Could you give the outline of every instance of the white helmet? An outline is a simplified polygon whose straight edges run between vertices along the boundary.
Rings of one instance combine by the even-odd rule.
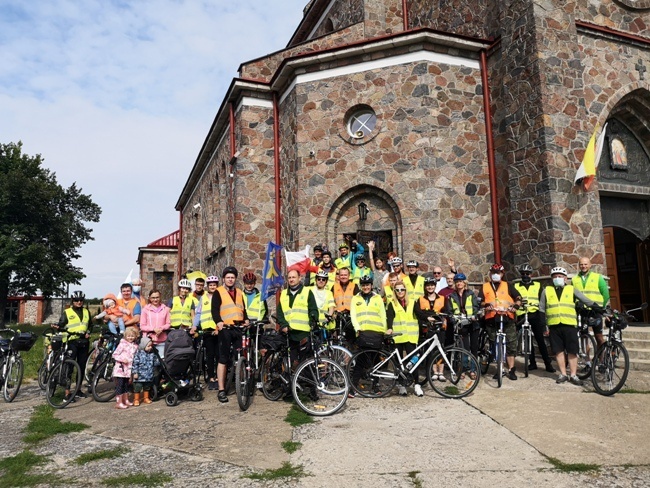
[[[566,269],[562,267],[557,266],[551,269],[551,275],[556,274],[561,274],[565,276],[568,276],[567,270]]]
[[[178,287],[181,288],[186,288],[190,290],[192,289],[192,285],[191,282],[187,279],[181,279],[178,283]]]

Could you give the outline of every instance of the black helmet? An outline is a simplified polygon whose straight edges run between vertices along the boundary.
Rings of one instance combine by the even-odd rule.
[[[232,266],[225,267],[222,273],[222,278],[226,278],[224,277],[228,274],[234,274],[236,278],[237,276],[238,278],[238,272],[236,268]]]
[[[360,277],[359,282],[361,284],[372,284],[373,282],[373,278],[369,275],[364,275]]]
[[[531,265],[529,264],[523,264],[519,269],[519,271],[521,274],[526,273],[532,273],[533,271],[533,269]]]
[[[79,290],[75,291],[74,291],[71,296],[72,301],[83,300],[85,300],[85,296],[83,292]]]
[[[425,276],[424,279],[424,285],[433,284],[437,284],[437,280],[432,276]]]

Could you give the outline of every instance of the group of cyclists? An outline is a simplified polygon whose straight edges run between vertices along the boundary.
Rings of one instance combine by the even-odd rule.
[[[576,301],[583,302],[584,308],[601,312],[610,298],[602,276],[591,271],[591,260],[580,258],[580,272],[567,284],[567,270],[557,266],[551,270],[553,284],[545,287],[532,279],[533,268],[528,263],[519,268],[521,280],[514,284],[504,281],[504,266],[496,262],[490,267],[488,278],[474,293],[465,274],[455,268],[453,260],[449,260],[450,271],[444,277],[441,266],[434,266],[430,275],[419,274],[419,262],[412,260],[405,263],[398,256],[372,256],[376,245],[371,241],[367,243],[371,266],[367,266],[364,246],[356,240],[341,242],[336,260],[324,246],[317,244],[308,274],[302,276],[298,270],[289,268],[286,276],[287,284],[278,296],[275,314],[276,329],[287,334],[292,358],[295,365],[310,353],[308,340],[311,328],[318,324],[343,340],[352,349],[380,348],[386,336],[393,335],[395,344],[405,357],[432,334],[437,334],[441,343],[449,347],[460,334],[463,347],[477,357],[480,330],[484,327],[492,342],[502,323],[507,340],[505,376],[516,381],[517,324],[526,314],[547,372],[556,373],[545,340],[547,334],[560,372],[556,382],[582,384],[576,375],[577,335]],[[147,301],[135,294],[133,284],[123,283],[118,305],[127,310],[125,327],[137,327],[164,357],[164,340],[169,329],[187,329],[191,335],[202,329],[209,390],[216,390],[219,402],[227,403],[226,372],[232,349],[241,348],[242,330],[250,321],[263,322],[269,318],[268,304],[262,299],[255,274],[249,271],[242,276],[243,288],[237,286],[239,271],[228,265],[219,276],[196,279],[193,285],[186,277],[178,282],[178,293],[169,304],[162,304],[160,290],[154,289],[149,292]],[[84,305],[84,294],[78,290],[72,294],[72,306],[65,310],[58,325],[72,332],[88,332],[70,343],[70,351],[80,364],[86,364],[89,349],[90,315]],[[413,390],[416,396],[422,396],[427,372],[415,370]],[[445,382],[444,364],[428,364],[434,381]],[[603,342],[602,327],[595,326],[594,332],[599,345]],[[537,368],[534,352],[529,358],[528,370]],[[116,318],[108,313],[101,318],[107,325]],[[467,371],[468,379],[476,381],[477,371]],[[399,385],[399,395],[407,395],[406,386]],[[459,317],[463,317],[462,326],[458,326]]]

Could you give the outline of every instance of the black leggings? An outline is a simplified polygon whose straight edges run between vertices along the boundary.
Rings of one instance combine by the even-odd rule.
[[[206,330],[203,336],[203,344],[205,348],[205,359],[206,361],[208,378],[211,379],[216,378],[216,366],[218,353],[219,337],[218,335],[212,335],[211,330]]]

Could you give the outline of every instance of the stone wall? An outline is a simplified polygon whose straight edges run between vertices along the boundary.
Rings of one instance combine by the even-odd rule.
[[[496,29],[491,28],[492,23],[491,19],[493,14],[498,11],[498,5],[495,4],[495,0],[408,0],[408,20],[410,29],[426,27],[447,32],[486,39],[495,33]]]
[[[311,39],[318,38],[332,32],[341,30],[354,24],[362,22],[364,18],[364,0],[336,0],[326,16],[311,37]]]
[[[164,250],[145,250],[141,250],[140,277],[143,281],[141,292],[141,297],[148,298],[149,292],[153,289],[154,283],[154,273],[159,272],[164,272],[166,266],[167,271],[174,273],[173,284],[177,283],[179,280],[177,265],[178,257],[178,253],[176,249]]]
[[[364,11],[364,20],[365,38],[369,39],[404,31],[402,4],[401,0],[393,0],[389,1],[383,0],[365,0]]]
[[[582,20],[631,33],[648,37],[650,34],[650,3],[646,0],[586,0],[586,7],[583,2],[563,2],[560,0],[555,0],[559,7],[563,7],[564,12],[574,14],[576,18]],[[632,8],[636,6],[639,8]]]

